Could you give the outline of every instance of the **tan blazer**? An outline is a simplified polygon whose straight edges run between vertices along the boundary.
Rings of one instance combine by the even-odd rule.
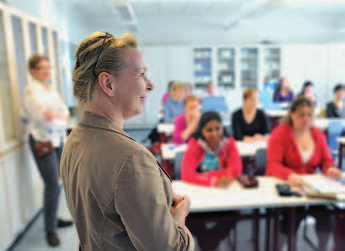
[[[151,153],[145,148],[136,142],[124,131],[114,126],[110,120],[92,113],[84,112],[79,123],[70,135],[64,148],[61,161],[61,175],[63,180],[68,206],[76,225],[81,246],[84,251],[112,250],[129,251],[133,250],[148,251],[167,251],[194,250],[194,244],[191,234],[185,226],[178,223],[171,215],[172,195],[172,188],[170,179],[159,166]]]

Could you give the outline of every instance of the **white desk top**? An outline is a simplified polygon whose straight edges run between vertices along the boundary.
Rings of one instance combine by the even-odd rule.
[[[280,180],[272,177],[259,177],[259,187],[257,188],[245,189],[236,181],[228,188],[223,189],[198,186],[179,181],[173,181],[173,187],[174,193],[181,195],[188,195],[191,200],[191,212],[209,212],[245,209],[263,208],[268,207],[272,208],[283,207],[293,207],[307,205],[320,205],[334,203],[334,201],[323,199],[311,199],[304,196],[300,197],[280,197],[277,193],[275,187],[276,183],[284,183]]]
[[[241,157],[247,157],[254,156],[257,150],[262,148],[266,148],[267,146],[267,142],[265,141],[258,142],[252,143],[246,143],[242,141],[236,141],[236,144],[240,153]],[[167,160],[171,160],[175,159],[176,153],[179,152],[184,152],[186,149],[187,145],[185,144],[180,145],[168,144],[162,144],[162,157]]]
[[[172,134],[174,130],[174,124],[164,123],[160,123],[162,124],[158,124],[158,128],[157,128],[159,133],[163,133],[166,135],[172,135]],[[326,130],[330,121],[339,121],[339,119],[315,119],[314,124],[317,127],[322,130]],[[268,114],[271,116],[279,117],[284,113],[286,114],[280,117],[282,117],[286,115],[287,111],[267,111],[267,115]],[[223,123],[225,125],[223,126],[228,126],[232,124],[228,121]],[[343,125],[344,129],[345,127],[345,119],[341,121],[343,122]]]
[[[157,129],[159,133],[163,133],[168,136],[173,134],[174,128],[174,124],[172,123],[160,123],[159,125],[158,123]],[[229,126],[232,124],[228,121],[227,121],[222,124],[225,126]]]

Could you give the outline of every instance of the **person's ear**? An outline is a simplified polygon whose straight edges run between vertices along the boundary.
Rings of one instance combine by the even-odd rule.
[[[110,96],[114,96],[115,82],[114,77],[109,74],[105,72],[103,72],[99,74],[98,79],[98,83],[101,89],[106,95]]]

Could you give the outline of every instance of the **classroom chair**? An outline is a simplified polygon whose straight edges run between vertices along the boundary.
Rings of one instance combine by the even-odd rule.
[[[267,150],[266,148],[262,148],[257,150],[255,156],[255,176],[264,176],[265,174],[266,165],[267,161]]]
[[[201,112],[214,111],[218,112],[219,113],[226,113],[228,112],[228,108],[225,97],[223,96],[216,96],[212,97],[204,97],[200,100],[202,100],[202,105]]]
[[[337,121],[329,121],[327,129],[328,133],[328,144],[331,151],[332,157],[335,158],[339,153],[338,149],[338,145],[337,138],[341,136],[343,131],[343,124],[341,120]]]
[[[174,179],[177,180],[181,180],[181,169],[182,161],[184,153],[182,150],[181,152],[177,152],[175,156],[174,165]]]
[[[272,97],[273,99],[272,94],[273,93],[269,90],[262,90],[259,94],[259,102],[261,107],[265,109],[269,109],[271,106],[273,102]]]

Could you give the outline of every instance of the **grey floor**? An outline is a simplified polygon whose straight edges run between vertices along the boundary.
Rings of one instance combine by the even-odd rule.
[[[62,244],[56,248],[51,248],[46,244],[43,223],[43,217],[41,214],[17,245],[14,247],[13,251],[78,251],[78,238],[76,230],[74,226],[66,229],[58,230],[58,233]],[[252,221],[241,221],[237,226],[237,233],[238,237],[237,244],[237,250],[242,251],[248,251],[253,249],[251,238],[252,225]],[[59,216],[65,219],[70,219],[71,217],[67,208],[64,193],[61,193],[59,208]],[[312,250],[308,246],[302,239],[301,227],[297,236],[297,251],[307,251]],[[136,139],[140,144],[149,132],[144,130],[145,131],[129,131],[128,133]],[[309,235],[316,244],[316,238],[313,225],[314,223],[313,219],[308,220]],[[264,251],[264,233],[265,231],[263,221],[260,225],[260,241],[261,251]],[[222,251],[229,250],[226,240],[219,245],[218,251]],[[333,244],[330,241],[330,248]],[[148,142],[143,144],[146,145],[150,143]]]

